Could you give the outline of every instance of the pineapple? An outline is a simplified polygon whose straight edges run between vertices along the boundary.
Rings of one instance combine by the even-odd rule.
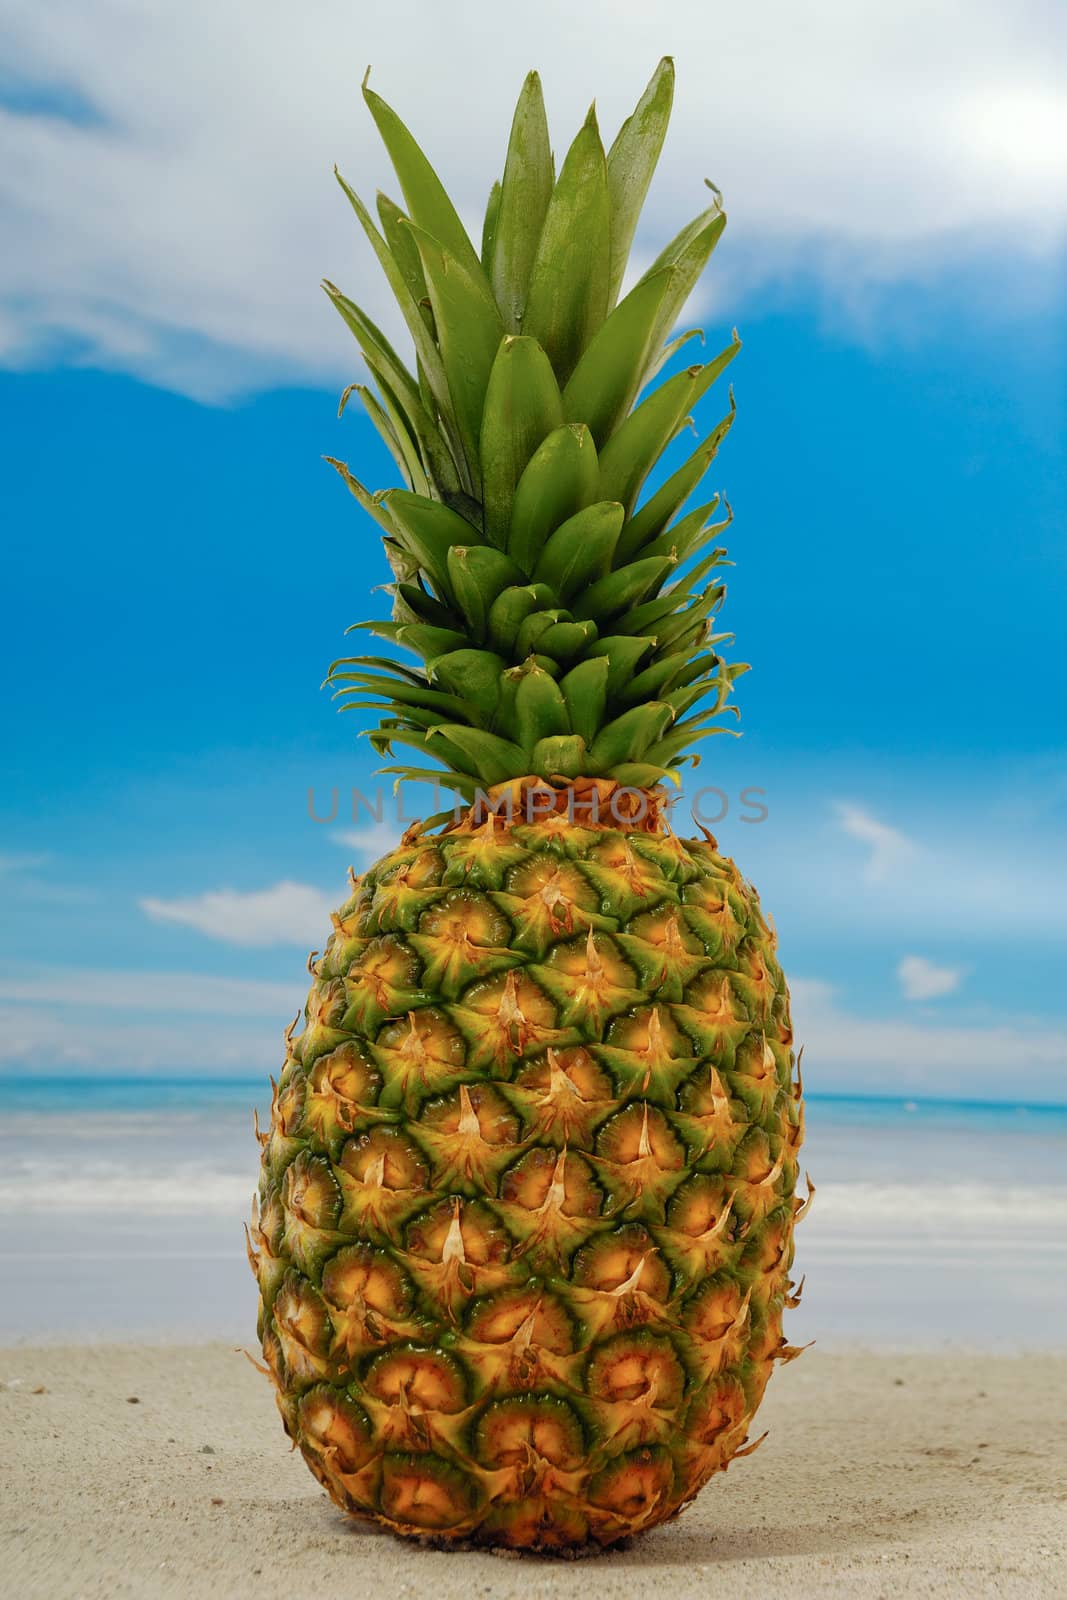
[[[387,275],[416,351],[414,372],[369,318],[330,283],[325,290],[356,338],[377,390],[358,389],[407,486],[372,494],[338,461],[346,486],[381,529],[393,575],[391,620],[359,624],[417,659],[363,655],[334,663],[328,678],[348,705],[380,711],[375,748],[414,750],[417,764],[385,767],[400,780],[439,777],[460,796],[456,810],[410,828],[398,848],[351,885],[313,974],[303,1032],[288,1035],[248,1243],[260,1294],[260,1341],[286,1429],[327,1491],[349,1514],[423,1540],[564,1552],[607,1547],[675,1515],[714,1473],[750,1449],[749,1428],[773,1365],[797,1354],[782,1338],[782,1308],[796,1303],[790,1276],[802,1110],[785,981],[755,892],[711,837],[685,841],[670,830],[665,799],[693,742],[716,730],[740,666],[725,664],[713,620],[722,601],[719,499],[684,510],[731,424],[734,404],[656,491],[640,498],[647,477],[740,345],[646,387],[690,335],[667,339],[725,224],[718,193],[620,299],[629,246],[669,120],[674,69],[664,60],[606,156],[592,111],[555,175],[538,77],[526,78],[478,253],[427,159],[397,115],[364,83],[364,95],[397,172],[406,210],[380,195],[377,220],[339,180]]]

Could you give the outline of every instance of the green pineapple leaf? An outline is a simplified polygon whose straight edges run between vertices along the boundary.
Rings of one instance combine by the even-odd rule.
[[[553,368],[541,346],[531,337],[507,336],[499,344],[489,376],[480,433],[480,461],[486,538],[500,549],[507,544],[516,485],[538,446],[563,422],[562,403]]]
[[[494,715],[500,699],[502,675],[508,664],[501,658],[483,650],[463,648],[436,658],[433,665],[434,678],[448,691],[466,700],[481,718],[487,721]]]
[[[551,535],[543,547],[533,573],[534,581],[546,583],[564,602],[608,571],[624,520],[624,508],[616,502],[603,501],[584,508],[559,526]]]
[[[610,263],[610,213],[606,161],[593,109],[566,156],[549,202],[532,271],[522,330],[536,338],[548,353],[561,385],[567,381],[589,341],[607,316]]]
[[[412,290],[395,254],[375,225],[369,213],[358,196],[335,169],[335,176],[366,234],[402,313],[415,347],[418,365],[425,374],[427,386],[437,406],[447,413],[449,401],[448,385],[441,356],[419,296]],[[332,299],[340,293],[327,279],[323,286]],[[411,228],[405,218],[400,226]],[[417,252],[412,234],[411,243]]]
[[[432,166],[405,125],[392,109],[369,87],[365,78],[363,86],[363,95],[388,152],[413,221],[423,229],[470,274],[483,278],[480,261],[454,206]]]
[[[526,584],[504,588],[493,600],[487,616],[487,637],[492,648],[502,653],[514,654],[520,627],[527,617],[551,601],[552,595],[545,585]]]
[[[448,553],[453,546],[470,542],[476,533],[463,518],[449,508],[416,494],[395,490],[386,494],[385,503],[397,530],[397,536],[403,547],[414,556],[441,598],[450,602],[454,601],[448,566]]]
[[[412,299],[417,305],[432,337],[433,331],[432,314],[428,303],[427,288],[417,247],[408,224],[410,220],[398,205],[380,191],[375,198],[382,235]],[[338,180],[359,215],[358,199],[338,175]]]
[[[652,702],[628,710],[602,728],[591,746],[590,756],[594,771],[598,773],[607,773],[621,761],[642,758],[660,738],[675,717],[670,705]]]
[[[609,618],[636,605],[667,576],[676,564],[671,557],[655,557],[629,564],[614,571],[599,579],[575,599],[574,608],[577,617]]]
[[[487,203],[483,224],[481,247],[481,263],[488,277],[492,279],[493,262],[495,253],[497,226],[499,215],[502,186],[500,180],[494,180]]]
[[[623,124],[607,156],[608,183],[611,209],[611,242],[609,288],[609,303],[614,303],[622,281],[641,210],[664,143],[673,103],[674,85],[674,66],[671,57],[664,57],[659,63],[634,112]]]
[[[637,396],[650,361],[656,332],[661,322],[663,304],[670,291],[675,269],[668,267],[641,282],[610,314],[584,351],[562,394],[566,420],[587,423],[598,446],[602,446],[626,415]]]
[[[522,332],[527,294],[554,185],[554,170],[540,79],[532,70],[524,82],[514,116],[496,213],[493,221],[491,258],[486,264],[505,326],[512,332]]]
[[[607,692],[610,701],[620,696],[642,661],[656,647],[656,639],[650,636],[634,637],[617,635],[599,638],[589,651],[591,659],[606,659],[608,664]]]
[[[459,544],[449,547],[446,560],[451,591],[470,628],[472,637],[482,640],[486,637],[488,612],[495,596],[504,588],[521,582],[523,575],[516,565],[501,551],[484,546]]]
[[[585,768],[588,757],[585,741],[578,734],[549,736],[538,741],[532,750],[530,764],[534,774],[547,779],[556,778],[571,779],[580,775]]]
[[[516,670],[518,678],[514,709],[514,730],[517,741],[524,749],[531,750],[539,740],[555,735],[568,734],[572,731],[564,696],[555,680],[539,666],[533,664]]]
[[[631,414],[608,442],[600,456],[600,496],[619,500],[631,511],[647,475],[683,425],[690,411],[736,355],[739,344],[733,343],[710,363],[685,369],[659,386]],[[633,553],[631,537],[628,532],[620,542],[620,554]]]
[[[563,677],[558,687],[565,703],[571,729],[589,745],[593,743],[600,728],[603,724],[607,704],[610,663],[605,655],[582,661]]]
[[[588,428],[581,424],[566,424],[551,433],[535,451],[517,484],[513,501],[508,539],[508,552],[525,572],[532,572],[540,553],[550,534],[571,516],[597,499],[599,472],[596,448]]]
[[[440,740],[442,748],[453,745],[461,754],[461,769],[491,785],[503,782],[522,771],[525,758],[523,749],[513,742],[481,729],[450,723],[432,731],[427,747],[432,753],[434,740]]]
[[[411,222],[410,226],[423,264],[454,415],[476,487],[480,429],[488,380],[505,328],[480,268],[475,276],[431,236]]]
[[[325,456],[324,460],[335,469],[350,492],[365,511],[387,532],[392,532],[392,523],[380,495],[372,494],[351,472],[345,463],[333,457]]]
[[[631,519],[628,528],[628,538],[634,549],[643,548],[665,530],[673,517],[683,505],[703,477],[717,453],[719,446],[733,424],[735,409],[731,390],[729,411],[686,461],[642,506]]]

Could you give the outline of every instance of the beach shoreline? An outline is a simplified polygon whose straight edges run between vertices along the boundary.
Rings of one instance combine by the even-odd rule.
[[[267,1383],[231,1345],[98,1344],[0,1349],[0,1420],[7,1468],[0,1479],[0,1545],[6,1582],[21,1600],[82,1600],[118,1596],[272,1600],[314,1594],[433,1596],[435,1600],[571,1596],[594,1583],[599,1597],[622,1599],[651,1578],[667,1596],[788,1593],[791,1600],[828,1600],[832,1596],[994,1596],[1034,1600],[1067,1594],[1067,1351],[1013,1356],[952,1350],[896,1352],[817,1347],[775,1377],[757,1422],[770,1433],[762,1448],[710,1485],[678,1521],[636,1540],[629,1549],[574,1563],[423,1549],[353,1523],[334,1508],[283,1435]]]

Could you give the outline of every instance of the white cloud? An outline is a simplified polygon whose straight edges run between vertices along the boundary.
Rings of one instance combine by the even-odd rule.
[[[664,49],[675,53],[680,73],[675,120],[639,254],[700,204],[705,173],[725,188],[732,222],[714,289],[718,305],[774,278],[818,277],[853,315],[871,288],[984,267],[994,237],[1005,298],[1022,292],[1024,262],[1050,258],[1062,245],[1067,214],[1067,93],[1063,73],[1067,13],[1042,1],[899,0],[866,6],[823,0],[800,9],[782,0],[731,11],[683,0],[666,13],[639,0],[541,0],[525,29],[495,0],[446,7],[401,0],[386,8],[318,0],[313,28],[302,10],[275,0],[217,0],[209,7],[146,7],[133,1],[7,0],[2,38],[8,82],[43,86],[95,108],[95,119],[0,112],[0,206],[6,243],[0,268],[0,360],[30,365],[62,350],[206,396],[298,377],[348,377],[356,363],[337,321],[314,287],[324,273],[367,298],[372,315],[397,328],[369,255],[329,174],[334,159],[365,194],[393,182],[357,90],[365,63],[374,62],[374,81],[429,145],[466,218],[475,219],[501,163],[512,103],[528,66],[542,69],[558,151],[577,126],[593,93],[610,137]]]
[[[42,976],[30,970],[10,970],[0,977],[0,1063],[30,1071],[121,1072],[252,1072],[275,1069],[282,1056],[282,1030],[302,1008],[308,980],[297,973],[291,983],[236,979],[189,972],[57,968]]]
[[[817,930],[833,931],[854,947],[885,941],[879,961],[895,963],[901,952],[923,948],[924,941],[953,942],[969,951],[983,944],[999,947],[1009,934],[1021,953],[1024,938],[1067,941],[1067,901],[1060,889],[1067,868],[1067,834],[1062,825],[1062,796],[1052,777],[1029,777],[1000,792],[984,784],[981,771],[899,772],[891,786],[877,774],[860,783],[851,767],[842,775],[839,758],[814,776],[799,769],[741,770],[731,787],[731,813],[719,832],[774,912],[785,947]],[[754,776],[760,780],[770,814],[761,826],[745,826],[736,798]],[[846,784],[859,794],[854,802],[828,800]],[[679,827],[695,791],[690,787],[678,809]]]
[[[954,1025],[862,1016],[841,1008],[832,987],[821,980],[797,979],[791,985],[797,1043],[804,1046],[804,1078],[810,1088],[828,1092],[981,1099],[1062,1104],[1067,1098],[1067,1030],[1027,1017],[1003,1017],[992,1025]]]
[[[332,841],[355,853],[361,866],[368,867],[398,845],[403,828],[382,821],[363,828],[342,829],[331,832],[330,837]]]
[[[193,897],[173,899],[143,898],[139,903],[143,911],[154,920],[186,925],[219,940],[246,946],[323,944],[331,929],[330,916],[337,898],[305,884],[283,881],[262,891],[243,892],[227,889],[211,891]]]
[[[146,1019],[143,1014],[121,1015],[108,1019],[62,1007],[0,1006],[0,1065],[31,1072],[146,1073],[250,1072],[276,1070],[284,1055],[282,1032],[298,1008],[290,995],[283,1006],[263,1007],[260,1024],[215,1017],[206,1006],[204,1018],[186,1017],[175,1021]]]
[[[295,1001],[306,986],[302,983],[294,985],[186,972],[58,968],[50,968],[45,975],[28,970],[0,974],[0,1001],[53,1008],[67,1007],[130,1011],[148,1011],[159,1014],[188,1013],[253,1017],[276,1013],[292,1016]]]
[[[864,869],[864,876],[869,882],[880,883],[890,878],[897,869],[915,855],[915,844],[901,832],[858,805],[841,801],[835,808],[839,822],[846,833],[869,847],[869,854]]]
[[[921,955],[907,955],[898,963],[897,974],[905,999],[919,1001],[938,998],[955,992],[959,987],[964,975],[963,969],[939,966]]]

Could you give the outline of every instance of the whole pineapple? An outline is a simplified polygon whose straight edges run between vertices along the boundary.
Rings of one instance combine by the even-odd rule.
[[[375,747],[407,746],[444,767],[386,767],[406,778],[442,777],[469,809],[418,827],[352,887],[313,971],[304,1032],[290,1039],[265,1145],[249,1255],[260,1286],[262,1346],[286,1428],[333,1499],[354,1515],[421,1538],[562,1551],[610,1544],[671,1517],[743,1449],[772,1365],[796,1353],[784,1341],[802,1113],[784,978],[755,893],[712,840],[682,841],[664,821],[664,791],[694,741],[713,731],[740,667],[723,663],[712,621],[725,593],[717,577],[715,500],[683,512],[731,423],[734,408],[640,507],[644,480],[739,345],[638,395],[688,335],[664,344],[725,223],[717,195],[616,305],[633,233],[669,120],[674,71],[666,59],[605,157],[592,111],[555,177],[538,76],[526,79],[478,256],[429,162],[391,109],[363,86],[408,208],[379,196],[379,228],[353,191],[343,186],[388,276],[416,349],[414,373],[365,314],[330,284],[326,290],[357,339],[378,391],[358,390],[408,486],[373,495],[335,462],[358,501],[381,526],[394,575],[392,620],[364,626],[422,662],[362,656],[335,663],[329,676],[349,702],[383,712]]]

